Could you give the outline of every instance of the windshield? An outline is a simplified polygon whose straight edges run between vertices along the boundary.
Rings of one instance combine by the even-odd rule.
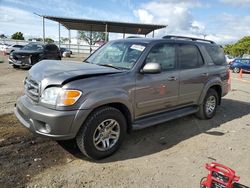
[[[112,42],[108,43],[104,46],[98,50],[91,56],[86,60],[86,62],[99,65],[125,69],[131,69],[138,59],[144,50],[146,46],[146,44],[142,43],[129,42],[125,41],[115,41],[117,42]]]
[[[43,49],[43,45],[41,44],[29,44],[25,46],[21,49],[26,50],[42,50]]]

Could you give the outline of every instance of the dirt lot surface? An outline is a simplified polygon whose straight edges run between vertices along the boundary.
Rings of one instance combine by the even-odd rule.
[[[22,94],[23,86],[22,82],[28,70],[16,70],[7,64],[7,59],[5,56],[5,62],[0,65],[0,176],[0,187],[163,187],[192,188],[199,187],[200,178],[208,174],[204,167],[204,163],[215,161],[231,167],[236,170],[237,174],[241,177],[240,183],[250,186],[250,90],[250,74],[243,74],[243,80],[237,80],[237,75],[233,74],[232,85],[232,92],[223,99],[216,116],[210,120],[199,120],[192,115],[153,127],[134,132],[128,136],[125,142],[119,151],[114,155],[106,159],[99,161],[92,161],[83,156],[77,149],[73,141],[63,142],[58,142],[43,138],[37,138],[26,130],[16,119],[12,112],[13,106],[18,96]]]

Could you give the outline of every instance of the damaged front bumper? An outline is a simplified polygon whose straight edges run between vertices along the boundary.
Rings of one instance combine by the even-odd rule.
[[[21,59],[15,59],[10,56],[8,60],[9,61],[9,65],[10,64],[22,67],[31,67],[32,65],[31,58],[30,56],[24,57]]]

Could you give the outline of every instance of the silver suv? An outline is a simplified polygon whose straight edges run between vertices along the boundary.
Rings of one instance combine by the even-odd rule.
[[[78,62],[65,62],[53,60],[42,60],[29,70],[25,83],[25,94],[18,99],[14,110],[16,116],[24,126],[36,134],[62,140],[75,138],[79,149],[87,156],[94,159],[104,158],[114,153],[120,146],[126,134],[132,130],[144,128],[194,113],[201,119],[210,119],[215,115],[217,107],[221,102],[221,98],[227,94],[230,88],[229,73],[222,48],[211,41],[193,38],[174,36],[167,36],[160,39],[150,39],[138,38],[118,40],[107,43],[86,59],[84,63]]]

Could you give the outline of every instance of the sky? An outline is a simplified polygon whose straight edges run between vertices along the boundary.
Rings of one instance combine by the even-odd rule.
[[[102,20],[142,23],[148,23],[169,25],[166,28],[159,30],[155,33],[155,37],[161,37],[168,34],[198,37],[205,37],[218,43],[223,44],[231,43],[240,39],[241,37],[250,35],[250,0],[171,0],[81,0],[30,0],[0,0],[0,33],[10,36],[17,31],[23,32],[26,38],[33,37],[42,37],[42,19],[33,13],[44,15],[79,18],[95,19]],[[58,24],[52,21],[46,20],[46,36],[58,41]],[[66,28],[61,28],[61,37],[67,37],[68,35]],[[121,38],[123,34],[111,34],[111,39]],[[76,31],[71,33],[72,37],[76,37]],[[153,36],[149,34],[148,37]]]

